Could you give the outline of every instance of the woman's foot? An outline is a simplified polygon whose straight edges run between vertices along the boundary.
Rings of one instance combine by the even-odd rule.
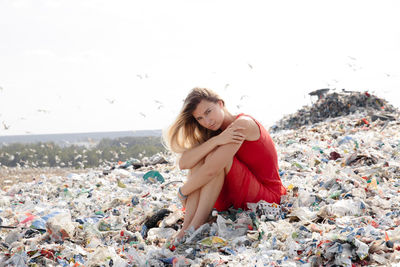
[[[171,250],[174,250],[176,246],[177,246],[183,243],[184,239],[185,232],[182,230],[181,230],[171,237],[170,238],[166,243],[167,247]]]
[[[185,230],[181,229],[176,235],[175,238],[174,238],[177,243],[181,243],[183,241],[185,234]]]

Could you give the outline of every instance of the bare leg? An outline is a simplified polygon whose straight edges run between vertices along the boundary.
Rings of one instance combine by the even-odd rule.
[[[225,173],[223,170],[220,174],[204,186],[202,187],[200,191],[198,205],[195,214],[188,227],[189,228],[193,226],[195,229],[197,228],[206,222],[213,207],[219,195],[221,190],[224,183]]]
[[[180,231],[176,236],[177,240],[181,239],[184,235],[186,230],[192,227],[197,228],[206,222],[213,207],[219,195],[222,188],[224,182],[225,174],[224,169],[220,174],[200,189],[196,191],[189,195],[187,204],[186,208],[186,212],[184,220],[184,225]],[[189,198],[194,195],[190,201],[190,207],[189,204]]]
[[[195,214],[198,205],[200,193],[200,189],[195,191],[188,195],[188,197],[186,201],[185,210],[184,221],[182,229],[179,232],[176,236],[177,240],[181,239],[184,235],[186,230],[187,230]],[[190,170],[189,174],[187,178],[188,178],[189,181],[192,177],[193,172],[195,172],[204,164],[204,160],[200,162]]]
[[[198,205],[200,193],[200,190],[196,190],[187,197],[186,203],[184,219],[183,227],[182,227],[181,231],[183,231],[187,230],[190,223],[194,216]]]
[[[228,173],[231,167],[233,158],[218,174],[197,190],[193,191],[188,197],[186,204],[186,209],[184,221],[184,226],[176,236],[177,240],[181,239],[184,235],[186,230],[192,227],[197,228],[206,222],[211,211],[214,206],[223,186],[226,173]],[[196,165],[191,171],[188,177],[188,180],[192,179],[201,167],[206,164],[210,157],[214,152],[211,152],[204,161]]]

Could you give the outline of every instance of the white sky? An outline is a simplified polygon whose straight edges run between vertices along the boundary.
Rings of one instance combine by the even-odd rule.
[[[304,105],[310,103],[308,92],[325,87],[361,91],[368,90],[400,108],[400,1],[349,1],[304,1],[236,1],[228,0],[198,1],[166,1],[40,0],[0,0],[0,135],[162,129],[169,125],[177,114],[188,91],[195,86],[209,87],[220,93],[233,113],[247,112],[269,127],[284,115],[295,112]]]

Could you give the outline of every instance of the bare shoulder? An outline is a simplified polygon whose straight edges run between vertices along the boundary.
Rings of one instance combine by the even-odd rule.
[[[258,128],[258,126],[254,120],[250,117],[246,116],[240,116],[240,117],[236,119],[233,123],[235,125],[246,128]]]
[[[243,131],[246,136],[246,140],[252,141],[253,140],[257,140],[260,136],[260,130],[257,124],[251,117],[245,116],[240,116],[240,117],[236,119],[233,123],[234,125],[239,127],[243,127],[244,129]]]

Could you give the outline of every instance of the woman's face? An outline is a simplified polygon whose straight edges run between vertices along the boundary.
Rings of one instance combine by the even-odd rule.
[[[221,126],[224,118],[223,105],[222,101],[219,101],[216,103],[205,100],[202,100],[197,106],[195,110],[194,110],[192,114],[199,123],[202,126],[208,129],[213,131],[217,131]]]

